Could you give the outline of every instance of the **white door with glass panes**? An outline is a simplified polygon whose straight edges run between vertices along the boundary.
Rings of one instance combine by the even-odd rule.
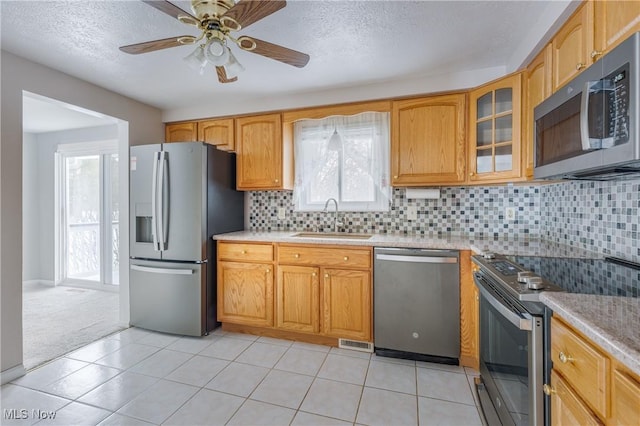
[[[57,156],[57,180],[56,185],[58,212],[56,219],[57,241],[57,279],[59,283],[89,285],[87,286],[119,285],[119,208],[118,175],[119,161],[116,142],[103,142],[59,145]]]

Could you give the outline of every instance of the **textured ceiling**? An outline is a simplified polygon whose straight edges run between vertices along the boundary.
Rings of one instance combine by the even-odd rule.
[[[200,77],[180,60],[192,51],[194,47],[185,46],[139,55],[128,55],[118,50],[119,46],[178,35],[197,34],[193,29],[139,1],[4,1],[0,2],[2,41],[3,49],[165,110],[243,99],[250,105],[252,99],[278,97],[376,84],[390,84],[417,77],[505,66],[552,2],[540,1],[289,1],[287,7],[241,31],[239,35],[248,35],[308,53],[312,57],[307,67],[299,69],[235,48],[233,52],[246,69],[237,82],[224,85],[218,84],[214,71]],[[189,11],[189,2],[175,1],[177,5]]]

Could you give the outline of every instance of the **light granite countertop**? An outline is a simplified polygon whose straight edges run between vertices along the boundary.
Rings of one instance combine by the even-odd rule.
[[[382,247],[437,249],[472,250],[476,253],[492,252],[500,254],[557,257],[599,257],[592,253],[572,247],[550,242],[535,238],[515,238],[511,237],[493,238],[482,238],[470,236],[447,234],[421,235],[386,234],[374,234],[368,239],[308,238],[295,237],[298,232],[292,231],[240,231],[236,232],[214,235],[213,240],[267,242],[309,244],[325,244]]]
[[[542,292],[540,300],[575,328],[581,332],[635,373],[640,375],[640,298],[567,293]]]

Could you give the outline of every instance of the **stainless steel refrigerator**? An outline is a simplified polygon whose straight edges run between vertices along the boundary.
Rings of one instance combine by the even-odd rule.
[[[210,236],[220,233],[242,230],[244,225],[244,194],[235,190],[235,155],[199,142],[133,146],[130,152],[130,324],[146,329],[170,333],[197,336],[205,334],[216,326],[216,262],[215,243]]]

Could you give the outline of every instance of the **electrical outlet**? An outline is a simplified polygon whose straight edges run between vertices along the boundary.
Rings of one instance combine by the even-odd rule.
[[[506,207],[505,212],[505,219],[508,221],[515,221],[516,219],[516,208],[514,207]]]
[[[278,207],[277,214],[277,218],[280,220],[284,220],[286,217],[286,211],[284,207]]]
[[[407,219],[411,221],[416,221],[417,219],[417,207],[415,206],[408,206],[407,211]]]

